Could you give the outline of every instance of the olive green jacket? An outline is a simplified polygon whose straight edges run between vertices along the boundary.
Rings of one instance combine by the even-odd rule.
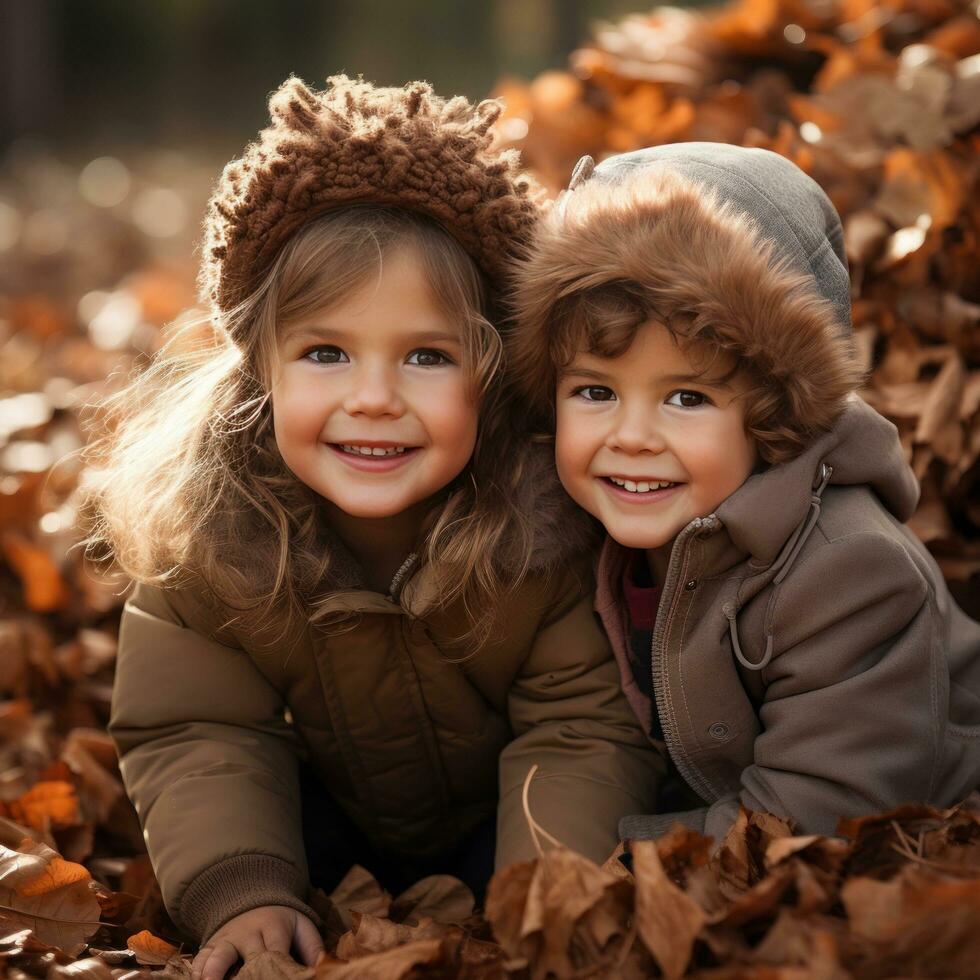
[[[566,844],[599,861],[613,851],[621,816],[650,808],[663,759],[649,745],[618,686],[617,668],[593,612],[591,576],[574,570],[534,573],[501,604],[490,645],[460,664],[446,655],[465,623],[459,610],[434,611],[433,578],[423,567],[393,597],[351,587],[335,594],[327,610],[343,620],[332,628],[304,623],[271,649],[236,631],[225,613],[191,589],[165,591],[139,584],[123,610],[110,730],[118,749],[126,789],[135,804],[166,905],[181,929],[204,938],[232,916],[261,905],[279,904],[310,912],[297,771],[305,756],[336,800],[380,853],[420,861],[452,849],[498,809],[497,866],[533,856],[533,846],[522,807],[522,785],[533,764],[539,767],[528,797],[535,820]]]

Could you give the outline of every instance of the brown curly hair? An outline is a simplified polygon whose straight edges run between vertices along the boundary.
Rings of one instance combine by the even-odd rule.
[[[313,90],[297,77],[289,77],[269,99],[271,123],[238,159],[227,164],[208,206],[200,283],[202,294],[219,314],[231,311],[252,292],[270,266],[281,246],[304,224],[337,207],[361,202],[393,206],[432,217],[461,244],[491,283],[496,284],[516,247],[528,237],[543,199],[543,192],[530,175],[521,172],[517,151],[495,149],[491,128],[503,109],[501,103],[489,99],[474,106],[461,96],[446,100],[435,95],[428,83],[417,81],[400,88],[379,87],[342,75],[331,76],[324,91]]]
[[[744,397],[745,427],[766,463],[783,463],[800,454],[820,433],[828,431],[840,416],[849,394],[864,381],[849,330],[843,330],[830,303],[815,290],[813,281],[787,265],[753,219],[722,201],[714,190],[669,171],[635,178],[617,186],[588,180],[537,225],[532,242],[514,264],[510,300],[515,323],[508,338],[508,363],[516,385],[524,391],[538,428],[553,431],[556,380],[580,350],[615,358],[626,351],[641,325],[652,320],[664,325],[710,371],[735,369],[749,385]]]

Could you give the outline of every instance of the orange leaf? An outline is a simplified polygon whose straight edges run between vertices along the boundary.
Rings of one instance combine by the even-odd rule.
[[[61,828],[77,825],[81,822],[77,798],[73,785],[65,781],[55,780],[38,782],[20,797],[9,804],[10,815],[13,819],[25,824],[33,829],[46,832],[50,827]]]
[[[0,544],[4,556],[22,582],[25,602],[30,609],[37,612],[49,612],[63,607],[68,603],[70,595],[57,566],[49,553],[31,542],[25,535],[12,531],[3,532]]]
[[[3,909],[4,925],[31,930],[40,942],[61,946],[71,957],[80,952],[100,925],[100,905],[91,888],[91,877],[84,867],[64,861],[54,850],[42,843],[25,839],[14,849],[0,846],[0,905]]]
[[[163,966],[173,957],[179,955],[179,949],[171,944],[157,937],[146,929],[132,936],[127,941],[127,946],[136,956],[138,962],[143,965]]]
[[[82,865],[67,861],[57,856],[52,858],[50,862],[41,874],[17,887],[17,893],[25,897],[32,897],[46,894],[55,890],[80,881],[91,881],[91,875]]]

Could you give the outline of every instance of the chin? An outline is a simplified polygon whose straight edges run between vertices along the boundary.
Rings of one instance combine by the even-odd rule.
[[[344,499],[328,498],[334,506],[351,517],[361,519],[383,519],[397,516],[410,507],[411,503],[398,502],[394,503],[390,500],[374,502],[362,498],[353,500]]]
[[[612,529],[606,526],[607,533],[618,543],[624,547],[639,550],[649,550],[662,547],[673,540],[674,535],[661,533],[654,533],[628,529]]]

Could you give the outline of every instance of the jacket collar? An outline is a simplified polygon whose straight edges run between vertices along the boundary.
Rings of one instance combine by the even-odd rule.
[[[896,518],[903,523],[911,517],[918,501],[918,484],[904,457],[896,427],[856,396],[851,396],[838,422],[831,431],[818,438],[802,455],[787,463],[773,466],[752,476],[717,508],[716,515],[737,547],[752,557],[754,564],[768,565],[773,562],[807,516],[813,495],[823,479],[822,466],[832,469],[829,482],[831,486],[868,485]]]

